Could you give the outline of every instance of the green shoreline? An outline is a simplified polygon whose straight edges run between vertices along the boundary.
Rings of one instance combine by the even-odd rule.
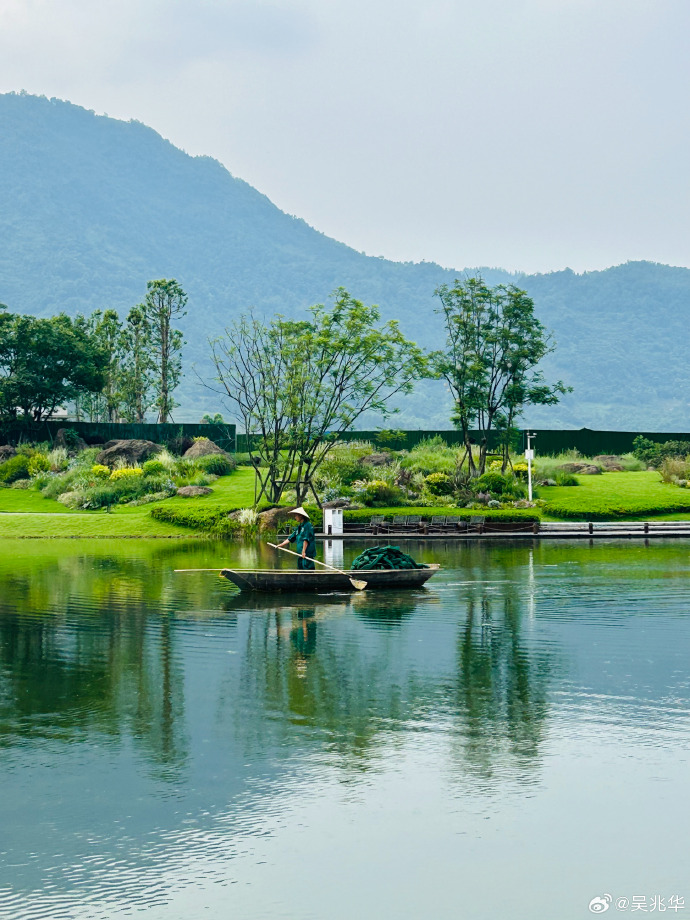
[[[138,506],[118,506],[109,513],[102,511],[69,511],[62,505],[32,490],[0,489],[0,539],[169,539],[206,540],[214,538],[205,532],[154,519],[150,515],[151,508],[164,506],[190,510],[229,511],[254,505],[254,470],[241,466],[234,473],[215,481],[211,495],[187,499],[175,497],[157,503]],[[596,476],[578,476],[579,486],[542,488],[539,494],[549,503],[546,509],[529,509],[545,521],[568,520],[690,520],[690,491],[662,482],[657,472],[606,473]],[[442,514],[447,510],[440,506],[421,509],[398,507],[365,509],[355,514],[358,519],[377,514],[388,516],[409,513]],[[448,514],[460,514],[459,509],[447,508]]]

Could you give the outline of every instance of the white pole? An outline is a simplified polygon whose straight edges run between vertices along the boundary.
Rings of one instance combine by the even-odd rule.
[[[526,432],[527,444],[526,456],[528,467],[528,499],[531,503],[533,497],[532,480],[532,461],[534,452],[531,445],[531,439],[537,436],[530,432]]]

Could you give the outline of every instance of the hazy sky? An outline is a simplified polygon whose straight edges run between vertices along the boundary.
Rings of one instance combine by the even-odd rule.
[[[427,260],[458,268],[481,265],[535,272],[570,266],[579,272],[638,258],[690,266],[690,257],[689,0],[276,0],[0,0],[0,91],[21,90],[63,98],[114,117],[141,120],[190,153],[212,155],[271,198],[282,210],[301,216],[318,229],[367,253],[402,260]]]

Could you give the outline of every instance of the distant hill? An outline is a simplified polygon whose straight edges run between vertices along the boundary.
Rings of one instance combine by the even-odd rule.
[[[177,420],[195,420],[203,410],[219,408],[190,371],[192,363],[207,375],[207,337],[219,334],[232,316],[252,305],[267,315],[277,311],[290,315],[326,298],[340,284],[362,300],[379,303],[385,316],[398,318],[404,332],[425,346],[439,346],[442,335],[432,291],[462,273],[430,263],[397,263],[359,253],[277,209],[267,198],[210,158],[188,156],[143,124],[109,119],[62,101],[24,95],[0,95],[0,299],[14,311],[45,315],[113,307],[124,313],[143,298],[147,279],[175,276],[189,294],[190,310],[185,322],[187,375]],[[563,378],[576,389],[558,408],[529,413],[528,422],[545,427],[587,427],[658,430],[690,430],[685,359],[690,343],[690,270],[642,262],[580,275],[567,271],[535,276],[512,275],[497,269],[481,270],[488,282],[512,281],[526,288],[535,300],[538,316],[554,332],[559,348],[546,364],[547,373]],[[396,425],[411,427],[448,427],[449,404],[440,384],[425,384],[404,403]]]

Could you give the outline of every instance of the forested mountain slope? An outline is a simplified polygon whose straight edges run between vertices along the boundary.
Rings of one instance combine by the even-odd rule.
[[[237,312],[253,305],[260,313],[293,313],[322,300],[339,284],[364,301],[379,303],[385,316],[398,318],[405,333],[426,346],[439,347],[442,334],[432,291],[460,273],[431,263],[397,263],[360,254],[277,209],[267,198],[210,158],[192,158],[140,123],[115,121],[59,100],[12,94],[0,96],[0,299],[14,311],[44,315],[114,307],[123,313],[143,298],[147,279],[177,277],[189,295],[189,314],[183,324],[188,345],[184,356],[187,374],[177,418],[197,419],[202,408],[217,409],[214,398],[198,387],[191,364],[207,375],[207,337],[217,335]],[[560,407],[529,415],[529,420],[544,427],[688,428],[685,359],[689,343],[690,270],[646,263],[633,263],[580,276],[568,271],[536,276],[516,276],[497,270],[482,270],[488,282],[516,281],[534,296],[538,316],[553,330],[559,347],[546,368],[576,388]],[[410,427],[448,427],[448,407],[439,384],[427,384],[405,402],[398,424]]]

